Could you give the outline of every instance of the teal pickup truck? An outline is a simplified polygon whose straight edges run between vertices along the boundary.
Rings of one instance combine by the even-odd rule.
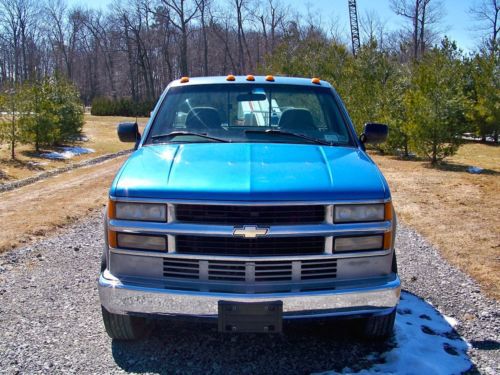
[[[116,175],[109,192],[109,201],[105,223],[106,243],[98,285],[104,323],[110,337],[123,340],[138,339],[148,334],[155,319],[181,317],[216,321],[221,332],[280,332],[285,319],[344,317],[359,319],[362,334],[374,338],[384,338],[392,333],[400,291],[394,247],[396,220],[387,183],[378,168],[365,152],[365,144],[383,142],[388,132],[387,125],[368,123],[358,138],[342,101],[329,83],[318,79],[229,75],[225,77],[183,78],[169,84],[158,102],[142,135],[136,123],[119,123],[118,134],[122,141],[135,142],[135,150]]]

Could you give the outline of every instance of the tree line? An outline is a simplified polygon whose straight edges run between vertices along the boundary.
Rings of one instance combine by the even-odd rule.
[[[0,0],[0,82],[34,80],[57,72],[64,75],[76,84],[86,105],[90,104],[95,97],[121,98],[129,97],[136,102],[143,100],[155,100],[169,82],[181,76],[198,76],[234,74],[244,74],[256,71],[265,65],[265,57],[271,55],[284,34],[299,27],[300,15],[292,13],[289,7],[276,0],[137,0],[115,1],[105,10],[68,6],[64,0]]]
[[[445,8],[439,0],[390,0],[392,11],[407,23],[399,30],[389,30],[375,13],[361,14],[362,48],[356,56],[352,54],[346,33],[334,18],[326,21],[324,15],[311,13],[301,14],[280,0],[135,0],[115,1],[105,10],[68,6],[64,0],[0,0],[0,85],[2,89],[55,76],[65,77],[76,86],[85,105],[93,103],[103,112],[114,113],[124,110],[145,111],[155,101],[168,82],[181,76],[196,76],[259,73],[269,73],[308,77],[317,76],[332,82],[343,98],[358,130],[365,121],[386,121],[391,127],[391,137],[384,151],[408,153],[414,150],[435,162],[455,151],[464,132],[477,132],[483,137],[493,134],[498,140],[499,122],[498,0],[476,0],[470,12],[483,36],[475,52],[466,54],[443,35],[441,22]]]

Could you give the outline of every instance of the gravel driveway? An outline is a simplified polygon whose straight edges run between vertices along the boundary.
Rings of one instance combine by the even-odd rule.
[[[401,226],[398,233],[397,244],[399,266],[405,289],[431,303],[434,307],[406,293],[398,312],[396,337],[385,343],[368,343],[352,337],[353,324],[346,321],[286,324],[284,335],[238,335],[220,336],[213,325],[161,321],[150,339],[136,343],[112,342],[105,334],[100,314],[96,283],[103,241],[100,215],[95,214],[54,236],[35,244],[0,256],[0,373],[122,373],[127,372],[150,373],[270,373],[355,372],[365,369],[373,371],[385,362],[404,360],[404,350],[408,356],[419,340],[411,334],[398,332],[401,327],[413,324],[406,319],[417,312],[404,307],[407,300],[417,301],[431,312],[421,315],[415,319],[431,320],[432,312],[444,322],[444,318],[434,308],[446,316],[457,320],[456,331],[439,332],[430,325],[418,327],[419,333],[440,339],[444,344],[424,348],[435,362],[473,361],[468,373],[500,374],[500,334],[499,303],[486,298],[480,292],[478,286],[465,275],[442,260],[434,249],[414,231]],[[416,373],[419,365],[408,363],[405,373]],[[466,348],[465,340],[469,343],[468,353],[460,356],[460,342]],[[442,367],[433,373],[445,373]]]

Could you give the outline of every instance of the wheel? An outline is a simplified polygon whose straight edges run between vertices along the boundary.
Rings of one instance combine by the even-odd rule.
[[[366,338],[373,339],[386,339],[392,335],[395,321],[396,313],[396,309],[391,313],[386,315],[367,318],[363,323],[362,335]]]
[[[151,331],[152,323],[145,318],[129,316],[130,315],[121,315],[108,312],[105,308],[101,306],[103,320],[106,331],[110,338],[118,340],[137,340],[148,336]]]

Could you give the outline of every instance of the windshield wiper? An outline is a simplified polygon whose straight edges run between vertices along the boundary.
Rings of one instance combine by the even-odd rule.
[[[291,132],[275,129],[259,130],[249,129],[244,131],[246,132],[244,133],[252,133],[273,134],[280,135],[291,136],[309,141],[309,142],[314,143],[331,146],[333,144],[330,142],[319,139],[307,136],[302,134]]]
[[[178,136],[195,136],[203,138],[212,140],[218,142],[229,142],[231,141],[225,139],[214,137],[201,133],[185,131],[173,131],[173,132],[162,134],[157,135],[153,135],[151,138],[154,140]]]

